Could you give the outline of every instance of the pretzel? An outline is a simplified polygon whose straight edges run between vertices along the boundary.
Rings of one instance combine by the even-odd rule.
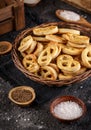
[[[35,48],[37,43],[36,41],[33,41],[29,47],[28,49],[23,52],[20,52],[23,57],[24,57],[28,54],[31,54]]]
[[[58,75],[58,78],[61,80],[69,80],[74,76],[70,75],[65,75],[61,73]]]
[[[56,80],[57,78],[57,72],[55,71],[56,70],[49,66],[42,66],[40,72],[41,70],[41,74],[42,78],[49,80]]]
[[[29,47],[25,52],[28,54],[31,54],[34,50],[37,44],[37,42],[36,41],[32,41],[31,45]]]
[[[81,59],[82,57],[82,61],[85,67],[90,68],[91,68],[91,45],[89,45],[89,46],[85,48],[82,52]]]
[[[51,61],[53,58],[57,57],[58,53],[58,47],[54,44],[55,45],[50,45],[43,50],[40,54],[38,58],[38,62],[41,66],[46,65],[48,65]]]
[[[23,58],[24,57],[28,54],[25,52],[20,52]]]
[[[39,54],[43,51],[43,45],[42,44],[38,42],[37,45],[37,47],[33,54],[37,56],[38,58]]]
[[[50,34],[54,34],[58,32],[58,27],[56,26],[49,26],[45,27],[38,27],[33,29],[33,34],[38,35],[36,36],[41,36]]]
[[[88,45],[83,44],[79,45],[81,44],[75,44],[69,41],[68,40],[67,46],[71,46],[79,49],[80,48],[84,48]]]
[[[23,52],[28,49],[31,44],[33,40],[31,35],[28,36],[23,39],[22,40],[19,47],[18,48],[19,51],[22,52]]]
[[[62,48],[62,44],[57,44],[58,49],[58,53],[57,56],[61,53]]]
[[[82,44],[86,45],[89,45],[90,38],[86,36],[79,35],[69,34],[63,34],[62,37],[71,42],[77,44],[84,45]]]
[[[58,52],[57,52],[55,57],[56,57],[61,53],[62,45],[62,44],[57,43],[59,42],[51,42],[47,45],[50,46],[57,46],[58,50]]]
[[[71,55],[80,55],[82,51],[82,49],[78,49],[74,47],[68,46],[67,45],[62,48],[63,53],[65,53]]]
[[[71,29],[65,28],[59,28],[58,31],[58,33],[62,34],[66,33],[70,33],[80,35],[80,31],[78,30]]]
[[[49,66],[56,70],[57,74],[59,73],[59,69],[57,65],[55,63],[51,63],[47,66]]]
[[[75,72],[79,70],[80,68],[81,67],[79,62],[75,60],[73,60],[73,58],[69,55],[60,55],[59,57],[58,55],[57,61],[57,65],[59,68],[60,69],[66,70],[71,72]]]
[[[64,73],[62,74],[69,76],[67,75],[71,75],[74,76],[79,75],[85,72],[87,68],[85,67],[81,67],[78,71],[74,72],[66,71],[68,70],[64,71],[66,70],[60,70]]]
[[[66,40],[62,37],[55,35],[47,35],[44,37],[48,40],[61,43],[65,43]]]
[[[74,73],[74,77],[76,75],[79,75],[85,72],[87,69],[86,67],[81,67],[78,71]]]
[[[33,73],[39,70],[39,66],[36,61],[36,56],[33,54],[28,54],[30,55],[26,55],[23,59],[22,64],[23,62],[24,67],[32,73]]]
[[[59,46],[55,44],[49,44],[47,48],[48,49],[50,54],[52,57],[52,59],[57,57],[61,49],[60,47],[59,49]]]
[[[52,58],[50,54],[48,49],[44,49],[40,54],[38,58],[38,62],[40,66],[47,65],[51,62]]]

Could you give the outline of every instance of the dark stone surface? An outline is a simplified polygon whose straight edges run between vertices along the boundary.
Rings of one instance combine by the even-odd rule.
[[[10,52],[6,55],[2,56],[0,56],[0,106],[0,130],[78,130],[76,129],[83,130],[91,130],[91,122],[90,124],[91,118],[91,77],[86,80],[80,83],[76,83],[72,85],[66,86],[59,88],[48,88],[44,86],[41,86],[32,81],[29,81],[30,85],[33,85],[36,90],[37,95],[36,100],[34,103],[27,107],[21,107],[11,102],[8,98],[8,93],[10,89],[16,85],[26,85],[25,78],[23,74],[20,78],[18,77],[22,75],[19,71],[19,75],[16,75],[15,71],[18,71],[15,69],[12,71],[12,66],[10,66],[12,61]],[[72,10],[87,18],[88,21],[91,22],[91,16],[83,11],[77,9],[60,1],[61,0],[42,0],[39,4],[33,7],[29,7],[25,6],[26,25],[25,29],[26,28],[38,25],[42,23],[49,22],[60,21],[55,15],[56,8],[57,9],[67,9]],[[84,101],[87,107],[87,112],[85,116],[79,120],[74,122],[66,123],[59,122],[57,119],[53,118],[51,114],[50,113],[50,104],[53,99],[60,95],[72,95],[76,97],[78,97]],[[20,31],[16,32],[17,31],[13,31],[4,35],[0,36],[0,41],[5,40],[9,41],[13,43],[13,41],[16,36]],[[15,72],[16,77],[15,78],[14,74]],[[26,79],[27,83],[29,79]],[[51,93],[55,95],[53,97]],[[13,72],[13,76],[11,73],[12,72]],[[10,68],[11,70],[11,72],[10,73]],[[57,92],[59,91],[60,93]]]

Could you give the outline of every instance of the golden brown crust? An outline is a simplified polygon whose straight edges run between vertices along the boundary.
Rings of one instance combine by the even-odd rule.
[[[41,36],[43,36],[49,34],[54,34],[58,32],[58,27],[56,26],[48,26],[46,27],[45,27],[41,28],[43,27],[35,28],[33,30],[34,35]]]
[[[91,45],[88,46],[88,47],[83,50],[81,57],[82,57],[82,61],[85,67],[90,68],[91,68]]]

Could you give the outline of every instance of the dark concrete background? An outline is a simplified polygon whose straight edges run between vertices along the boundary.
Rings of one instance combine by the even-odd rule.
[[[89,78],[86,80],[80,83],[76,83],[72,85],[66,86],[62,88],[58,88],[62,91],[60,91],[60,96],[63,95],[72,95],[76,97],[78,97],[84,101],[87,107],[87,112],[85,116],[79,120],[74,122],[66,123],[59,122],[58,120],[53,117],[50,113],[50,105],[51,101],[55,98],[52,97],[50,100],[43,103],[39,104],[35,102],[29,106],[24,108],[16,105],[13,103],[8,99],[8,93],[11,88],[14,87],[10,80],[8,80],[8,77],[3,76],[2,70],[1,70],[3,65],[8,64],[8,63],[11,59],[11,54],[6,54],[8,55],[1,56],[0,59],[0,106],[0,130],[78,130],[76,129],[83,130],[91,130],[91,83],[91,78]],[[25,4],[25,9],[26,25],[25,29],[26,28],[38,25],[42,23],[49,22],[60,21],[55,15],[56,8],[57,9],[67,9],[72,10],[78,13],[83,16],[90,22],[91,22],[91,14],[89,14],[83,11],[77,9],[60,1],[61,0],[42,0],[39,4],[33,7],[27,7]],[[16,36],[20,31],[16,32],[17,31],[13,31],[4,35],[0,36],[0,41],[5,40],[12,42]],[[46,95],[48,94],[45,91]],[[42,97],[40,98],[43,98],[43,94]]]

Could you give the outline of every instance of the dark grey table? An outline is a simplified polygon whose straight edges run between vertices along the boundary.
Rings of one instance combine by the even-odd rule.
[[[83,130],[91,130],[91,81],[91,77],[86,80],[80,83],[76,83],[68,86],[64,86],[60,88],[48,88],[48,86],[46,86],[38,85],[36,82],[30,81],[30,87],[32,84],[33,88],[35,86],[37,96],[35,102],[31,105],[27,107],[22,107],[18,106],[11,102],[8,98],[8,93],[10,89],[16,85],[26,85],[26,83],[23,79],[25,78],[23,74],[20,78],[18,77],[21,76],[21,73],[19,72],[20,75],[16,75],[16,77],[14,76],[17,70],[17,74],[18,72],[17,68],[15,70],[13,63],[11,66],[12,58],[11,60],[11,55],[10,53],[8,54],[0,57],[0,108],[0,130],[78,130],[76,129]],[[60,1],[61,0],[42,0],[37,6],[31,7],[27,7],[25,4],[25,8],[26,28],[38,25],[42,23],[60,21],[55,15],[56,8],[57,9],[67,9],[72,10],[78,13],[83,16],[90,22],[91,22],[91,14],[89,14],[83,11],[77,9]],[[87,107],[87,112],[85,116],[79,120],[74,122],[66,123],[59,122],[58,120],[53,117],[50,113],[50,105],[51,101],[59,95],[72,95],[76,97],[78,97],[84,101]],[[0,41],[5,40],[12,42],[21,30],[17,32],[15,31],[0,36]],[[27,77],[25,81],[28,81]],[[60,93],[57,92],[59,91]]]

